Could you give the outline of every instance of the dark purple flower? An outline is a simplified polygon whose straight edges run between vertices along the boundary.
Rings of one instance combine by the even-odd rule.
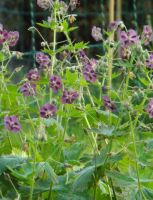
[[[5,128],[9,130],[10,131],[15,132],[15,133],[20,131],[21,130],[21,126],[17,117],[15,116],[5,116],[4,118],[4,122]]]
[[[23,93],[24,96],[32,96],[36,94],[36,85],[28,82],[24,83],[20,88],[20,92]]]
[[[67,91],[69,90],[64,90],[62,97],[62,103],[65,104],[71,104],[79,97],[79,93],[78,95],[77,91],[69,91],[71,90]]]
[[[126,47],[133,44],[137,44],[139,40],[139,36],[137,34],[135,30],[131,29],[127,31],[128,32],[122,31],[120,33],[120,41],[122,45],[122,46],[126,46]]]
[[[150,69],[153,69],[153,54],[150,54],[148,59],[146,61],[146,67]]]
[[[142,34],[142,38],[144,42],[144,45],[148,45],[153,39],[153,34],[152,29],[149,25],[145,25],[147,26],[144,26]]]
[[[50,60],[49,56],[41,52],[40,52],[36,54],[36,62],[40,64],[40,68],[42,68],[46,67],[50,64]]]
[[[116,110],[115,104],[114,104],[108,96],[104,96],[103,99],[103,101],[105,108],[113,112]]]
[[[7,42],[8,36],[8,32],[6,30],[0,29],[0,44],[3,44],[6,40]]]
[[[62,81],[60,77],[55,75],[52,75],[50,78],[50,86],[54,92],[58,92],[62,87]]]
[[[120,49],[120,55],[122,59],[129,59],[130,55],[131,55],[131,51],[130,51],[129,47],[121,46]]]
[[[35,69],[31,69],[27,74],[27,77],[29,81],[38,81],[40,79],[40,75],[36,67]]]
[[[122,24],[124,23],[121,21],[114,21],[110,23],[108,27],[108,31],[111,32],[112,32],[116,31],[118,27]]]
[[[153,118],[153,100],[152,98],[149,102],[146,110],[149,115],[150,118]]]
[[[47,103],[42,107],[40,109],[40,116],[43,118],[49,118],[53,116],[56,112],[57,110],[54,104]]]
[[[96,73],[92,66],[90,64],[86,64],[88,65],[84,66],[82,72],[85,79],[86,80],[92,83],[96,81],[97,77]]]
[[[94,26],[93,26],[91,34],[92,36],[95,40],[96,41],[101,41],[102,39],[102,37],[101,28]]]
[[[37,5],[41,8],[45,10],[49,9],[53,3],[53,1],[51,0],[37,0]]]
[[[19,32],[17,31],[12,31],[8,32],[8,35],[7,42],[10,47],[12,47],[16,45],[19,39]]]

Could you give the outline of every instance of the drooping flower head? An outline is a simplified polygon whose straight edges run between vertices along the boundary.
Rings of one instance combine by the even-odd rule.
[[[149,102],[146,110],[149,115],[150,118],[153,118],[153,100],[152,98]]]
[[[110,23],[108,27],[108,31],[111,32],[113,32],[117,30],[120,25],[124,25],[122,21],[114,21]]]
[[[50,78],[50,87],[52,88],[53,92],[58,92],[62,87],[62,81],[60,77],[55,75],[52,75]]]
[[[49,63],[50,65],[50,60],[49,56],[41,52],[40,52],[36,54],[36,61],[40,66],[40,68],[43,68],[48,67]]]
[[[149,57],[146,61],[146,67],[150,69],[153,69],[153,54],[152,52],[149,56]]]
[[[15,133],[20,131],[21,130],[21,126],[17,117],[13,115],[14,116],[5,116],[4,119],[4,124],[6,129]]]
[[[92,66],[90,65],[92,64],[86,64],[88,65],[84,66],[82,72],[85,79],[86,80],[92,83],[94,83],[96,81],[97,77],[96,73]]]
[[[114,104],[108,96],[104,96],[103,99],[104,107],[109,110],[113,112],[116,110],[115,104]]]
[[[102,37],[101,28],[94,26],[93,26],[91,34],[92,36],[95,40],[96,41],[101,41],[102,39]]]
[[[16,45],[19,39],[19,32],[17,31],[12,31],[8,32],[8,35],[7,42],[10,47],[12,47]]]
[[[31,69],[27,74],[27,77],[29,81],[38,81],[40,79],[40,75],[36,67],[35,69]]]
[[[142,40],[144,41],[144,45],[148,45],[153,39],[153,34],[152,29],[149,25],[145,25],[147,26],[144,26],[142,34]]]
[[[62,103],[65,104],[72,104],[79,96],[78,92],[73,90],[64,90],[62,97]]]
[[[131,29],[126,32],[124,31],[121,31],[120,36],[120,41],[122,45],[123,46],[128,47],[128,46],[133,44],[137,44],[139,40],[139,36],[137,34],[135,30]]]
[[[54,104],[46,103],[45,105],[40,108],[40,116],[43,118],[49,118],[53,116],[56,112],[57,110],[55,105]]]
[[[36,94],[36,85],[28,82],[24,83],[20,88],[20,92],[23,93],[24,96],[32,96]]]
[[[41,8],[45,10],[49,9],[53,3],[53,1],[51,0],[37,0],[37,5]]]

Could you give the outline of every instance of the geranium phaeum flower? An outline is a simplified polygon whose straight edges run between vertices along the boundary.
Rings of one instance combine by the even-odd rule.
[[[38,81],[40,79],[40,75],[36,67],[35,69],[31,69],[27,74],[27,77],[29,81]]]
[[[28,82],[24,83],[20,88],[20,92],[23,93],[24,96],[32,96],[36,94],[36,85]]]
[[[121,21],[114,21],[110,23],[108,27],[108,31],[111,32],[112,32],[116,31],[118,27],[122,24],[124,23]]]
[[[101,28],[94,26],[93,26],[91,34],[92,36],[95,40],[96,41],[101,41],[102,39],[102,37]]]
[[[62,81],[60,77],[55,75],[52,75],[50,78],[50,86],[54,92],[58,92],[62,87]]]
[[[53,3],[53,1],[51,0],[37,0],[37,5],[41,8],[45,10],[49,9]]]
[[[15,132],[15,133],[20,131],[21,130],[21,126],[17,117],[13,115],[14,116],[5,116],[4,121],[5,128],[10,131]]]
[[[137,44],[139,40],[139,36],[137,34],[135,30],[131,29],[126,32],[124,31],[121,31],[120,36],[120,41],[122,45],[122,46],[126,46],[126,47],[133,44]]]
[[[46,103],[45,105],[40,108],[40,116],[43,118],[49,118],[53,116],[56,112],[57,110],[54,104]]]
[[[153,34],[152,29],[149,25],[145,25],[147,26],[144,26],[142,34],[142,40],[144,41],[144,45],[148,45],[153,39]]]
[[[103,99],[104,107],[109,110],[113,112],[116,110],[115,104],[114,104],[108,96],[104,96]]]
[[[12,31],[8,32],[8,35],[7,42],[10,47],[12,47],[16,45],[19,39],[19,32],[17,31]]]
[[[6,30],[0,29],[0,44],[3,44],[6,40],[7,42],[8,36],[8,32]]]
[[[153,69],[153,54],[150,54],[148,59],[146,61],[146,67],[150,69]]]
[[[85,79],[86,80],[92,83],[96,81],[97,77],[96,73],[92,66],[90,65],[92,64],[86,64],[88,65],[84,66],[82,72]]]
[[[50,60],[49,56],[41,52],[40,52],[36,54],[36,62],[40,64],[40,68],[44,68],[48,66],[50,64]]]
[[[65,104],[71,104],[79,97],[79,93],[78,95],[77,91],[74,91],[70,90],[72,91],[68,90],[64,90],[62,97],[62,103]]]

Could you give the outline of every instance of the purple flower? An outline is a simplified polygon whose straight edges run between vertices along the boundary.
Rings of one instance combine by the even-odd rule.
[[[40,116],[43,118],[49,118],[53,116],[56,112],[57,110],[54,104],[47,103],[42,107],[40,109]]]
[[[5,128],[9,130],[10,131],[15,132],[15,133],[20,131],[21,130],[21,126],[17,117],[15,116],[5,116],[4,118],[4,122]]]
[[[153,39],[153,34],[152,29],[149,25],[145,25],[147,26],[144,26],[142,34],[142,38],[144,42],[144,45],[148,45]]]
[[[122,24],[124,23],[121,21],[114,21],[110,23],[108,27],[108,31],[111,32],[112,32],[116,31],[118,27]]]
[[[103,99],[103,101],[105,108],[113,112],[116,110],[115,104],[114,104],[108,96],[104,96]]]
[[[67,91],[69,90],[64,90],[62,97],[62,103],[65,104],[71,104],[79,97],[79,93],[78,95],[77,91],[71,91],[73,90],[69,91],[71,90]]]
[[[24,96],[32,96],[36,94],[36,85],[28,82],[24,83],[20,88],[20,92],[23,93]]]
[[[8,37],[8,33],[5,29],[4,31],[2,26],[0,30],[0,44],[3,44],[6,40],[7,42]]]
[[[62,81],[60,77],[55,75],[52,75],[50,78],[50,86],[54,92],[58,92],[62,87]]]
[[[92,66],[89,64],[88,64],[84,67],[83,68],[82,72],[85,79],[86,80],[92,83],[94,83],[96,81],[97,77],[96,73]]]
[[[10,31],[8,34],[7,42],[10,47],[12,47],[16,45],[19,39],[19,32],[17,31]]]
[[[150,118],[153,118],[153,99],[151,99],[150,102],[149,102],[146,110],[149,115]]]
[[[53,3],[53,1],[51,0],[37,0],[37,5],[41,8],[45,10],[49,9]]]
[[[46,67],[50,64],[50,60],[49,56],[44,54],[45,53],[40,52],[36,54],[36,62],[40,64],[40,68],[42,68]]]
[[[146,61],[146,67],[150,69],[153,69],[153,54],[150,54],[148,59]]]
[[[36,67],[35,69],[31,69],[27,74],[27,77],[29,81],[38,81],[40,79],[40,75]]]
[[[126,47],[133,44],[137,44],[139,40],[139,36],[137,34],[135,30],[131,29],[126,32],[124,31],[121,31],[120,36],[120,41],[123,47],[124,46]]]
[[[102,38],[101,28],[94,26],[93,26],[91,34],[92,36],[95,40],[95,41],[99,41],[103,39]]]

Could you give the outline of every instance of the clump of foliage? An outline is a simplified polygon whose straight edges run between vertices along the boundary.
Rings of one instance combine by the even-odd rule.
[[[87,56],[84,50],[88,48],[88,43],[72,41],[70,34],[78,27],[73,27],[76,16],[68,13],[69,9],[73,11],[78,6],[78,1],[71,0],[68,6],[64,1],[38,0],[36,4],[43,9],[50,9],[51,17],[41,23],[37,23],[38,27],[30,27],[29,31],[36,31],[42,40],[42,49],[36,53],[37,68],[32,69],[15,85],[12,80],[23,67],[15,69],[11,74],[8,68],[10,61],[14,56],[21,57],[21,53],[12,51],[11,48],[16,45],[19,37],[18,32],[9,32],[0,26],[0,39],[1,49],[0,54],[1,72],[0,87],[1,133],[0,138],[1,142],[0,153],[0,195],[2,199],[31,199],[73,200],[136,199],[153,199],[153,178],[152,171],[153,133],[152,122],[153,114],[152,83],[153,54],[150,49],[150,44],[152,40],[152,30],[150,26],[146,25],[140,37],[133,29],[127,30],[122,21],[114,21],[108,26],[108,30],[102,32],[101,28],[94,26],[91,33],[95,41],[101,41],[104,48],[104,54],[94,59]],[[47,42],[40,32],[39,27],[45,28],[48,32],[53,30],[53,41]],[[57,41],[58,34],[62,34],[66,37],[64,41]]]

